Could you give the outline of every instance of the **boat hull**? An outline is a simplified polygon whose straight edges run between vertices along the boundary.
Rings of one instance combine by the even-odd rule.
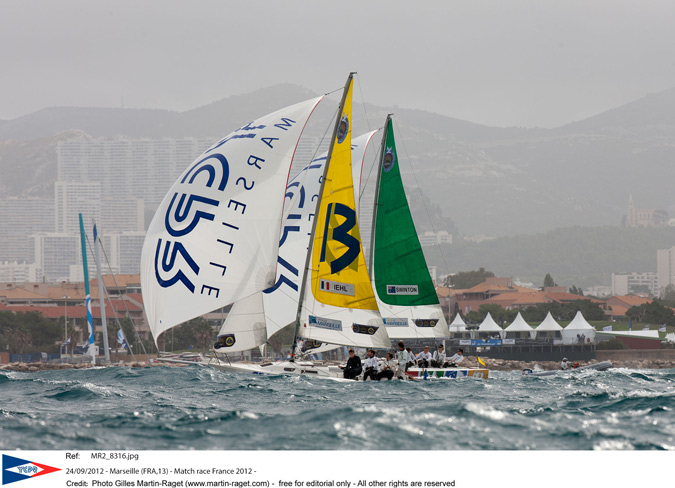
[[[245,363],[231,363],[215,359],[206,364],[216,369],[227,372],[263,375],[300,375],[313,376],[322,378],[343,379],[343,370],[335,365],[327,365],[304,361],[293,362],[287,361],[272,363],[253,364]],[[406,376],[413,380],[448,379],[454,379],[466,377],[481,378],[487,378],[489,374],[488,369],[455,368],[437,369],[410,368]]]
[[[464,377],[483,378],[488,378],[489,374],[489,370],[485,368],[429,368],[425,369],[421,368],[410,368],[407,373],[412,377],[418,379],[430,380],[431,379],[455,379]]]

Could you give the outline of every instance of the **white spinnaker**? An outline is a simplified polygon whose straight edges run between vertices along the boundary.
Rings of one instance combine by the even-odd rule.
[[[309,117],[322,96],[278,111],[255,120],[222,139],[198,158],[173,185],[158,208],[147,233],[141,259],[141,280],[145,309],[149,325],[155,339],[164,331],[185,321],[214,310],[273,285],[278,248],[278,237],[282,219],[282,202],[289,171],[298,141]]]
[[[303,270],[311,232],[313,216],[315,209],[326,159],[326,152],[314,160],[291,180],[287,187],[284,214],[287,214],[281,232],[276,280],[274,286],[256,295],[260,298],[255,299],[251,297],[234,303],[218,335],[222,336],[233,335],[234,341],[231,346],[221,347],[220,352],[234,352],[248,350],[265,342],[268,337],[296,320],[300,283],[299,272]],[[372,131],[352,140],[353,175],[356,181],[360,181],[363,162],[368,144],[377,131]],[[266,325],[267,333],[261,335],[260,331]]]

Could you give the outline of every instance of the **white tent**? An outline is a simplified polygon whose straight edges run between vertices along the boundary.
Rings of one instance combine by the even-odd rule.
[[[535,332],[533,328],[524,320],[519,312],[517,316],[514,320],[503,332],[503,338],[516,339],[534,338]]]
[[[596,330],[585,319],[579,310],[573,320],[563,329],[562,333],[563,343],[566,344],[582,343],[579,338],[583,335],[583,342],[586,344],[589,338],[591,342],[595,341]]]
[[[563,329],[553,318],[550,312],[549,312],[543,322],[538,326],[535,329],[536,338],[541,339],[562,339],[562,331]]]
[[[470,338],[470,331],[466,330],[466,325],[459,313],[458,313],[452,322],[449,326],[449,334],[451,338],[455,338],[466,339]]]
[[[494,320],[488,311],[488,313],[483,321],[479,326],[478,331],[478,337],[494,336],[495,334],[501,337],[503,330]]]

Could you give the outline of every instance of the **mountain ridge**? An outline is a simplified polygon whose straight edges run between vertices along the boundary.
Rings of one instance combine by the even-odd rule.
[[[453,221],[464,235],[482,234],[492,236],[521,234],[574,225],[594,226],[620,223],[629,195],[633,194],[637,208],[663,208],[675,217],[675,206],[670,183],[675,172],[675,94],[674,88],[649,95],[589,118],[553,129],[510,127],[490,127],[418,109],[395,108],[395,122],[407,158],[415,169],[415,180],[411,176],[412,168],[404,169],[404,182],[409,192],[416,191],[415,186],[442,210],[444,217]],[[306,88],[287,83],[245,94],[235,95],[183,112],[155,109],[111,108],[52,108],[0,123],[0,196],[47,194],[56,174],[55,144],[70,130],[79,130],[94,138],[123,135],[130,138],[205,137],[216,139],[261,115],[317,95]],[[392,109],[365,103],[354,103],[354,133],[368,130],[368,125],[379,124]],[[412,208],[420,231],[435,229],[420,208]],[[329,99],[323,112],[317,111],[317,117],[328,122],[337,104]]]

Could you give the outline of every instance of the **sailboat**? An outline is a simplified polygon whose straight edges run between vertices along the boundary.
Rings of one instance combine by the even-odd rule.
[[[290,324],[295,322],[298,304],[300,283],[304,276],[304,265],[311,234],[313,217],[316,210],[316,201],[319,197],[327,152],[313,160],[292,179],[286,188],[284,218],[279,245],[279,251],[276,280],[273,286],[261,292],[234,303],[218,334],[214,350],[219,355],[249,350],[264,345],[268,338]],[[377,131],[371,131],[353,140],[351,145],[353,165],[352,170],[355,196],[359,194],[359,185],[364,159],[369,142]],[[317,352],[320,348],[313,348],[313,352]]]
[[[449,337],[449,330],[434,285],[429,272],[409,207],[402,180],[394,135],[391,113],[385,120],[380,155],[380,162],[377,175],[370,261],[370,269],[378,306],[389,335],[392,339],[437,339]],[[443,377],[454,378],[460,376],[488,377],[488,369],[450,368],[412,368],[407,371],[410,377]]]
[[[371,252],[371,271],[379,307],[390,337],[394,339],[423,339],[448,337],[449,331],[423,253],[408,204],[402,181],[398,160],[391,116],[389,114],[385,122],[381,153],[381,162],[377,176]]]
[[[321,185],[315,207],[308,248],[305,243],[303,270],[305,270],[299,281],[298,299],[294,318],[296,338],[301,335],[303,339],[333,344],[364,347],[391,348],[391,343],[379,313],[366,266],[359,230],[353,182],[351,126],[352,122],[351,106],[353,74],[350,74],[344,89],[321,179]],[[297,343],[293,344],[291,360],[274,363],[252,364],[230,363],[226,361],[211,362],[212,367],[228,371],[263,373],[310,374],[325,377],[342,378],[342,371],[339,367],[294,359]],[[251,302],[252,309],[258,305]]]
[[[350,74],[344,89],[322,175],[316,201],[309,242],[304,244],[305,261],[301,269],[292,265],[278,254],[280,239],[283,246],[287,228],[282,229],[282,206],[269,203],[283,200],[282,175],[288,174],[294,148],[310,115],[319,99],[299,104],[254,121],[225,138],[208,150],[181,175],[161,204],[149,228],[142,255],[142,284],[148,319],[154,336],[180,323],[233,302],[237,302],[231,328],[226,327],[218,338],[221,347],[249,349],[263,343],[270,332],[266,319],[263,290],[274,290],[274,286],[289,285],[291,289],[299,288],[294,320],[295,338],[355,347],[390,348],[391,344],[366,265],[358,224],[351,161],[352,94],[353,74]],[[290,360],[263,364],[230,363],[227,359],[213,359],[208,365],[220,370],[261,374],[311,374],[322,377],[342,378],[342,370],[335,366],[295,360],[296,346],[294,342]],[[277,262],[297,277],[293,287],[288,280],[275,281],[274,266]],[[275,150],[269,155],[257,152],[265,149],[264,144]],[[275,326],[288,324],[285,318]],[[297,269],[305,270],[303,277]]]

